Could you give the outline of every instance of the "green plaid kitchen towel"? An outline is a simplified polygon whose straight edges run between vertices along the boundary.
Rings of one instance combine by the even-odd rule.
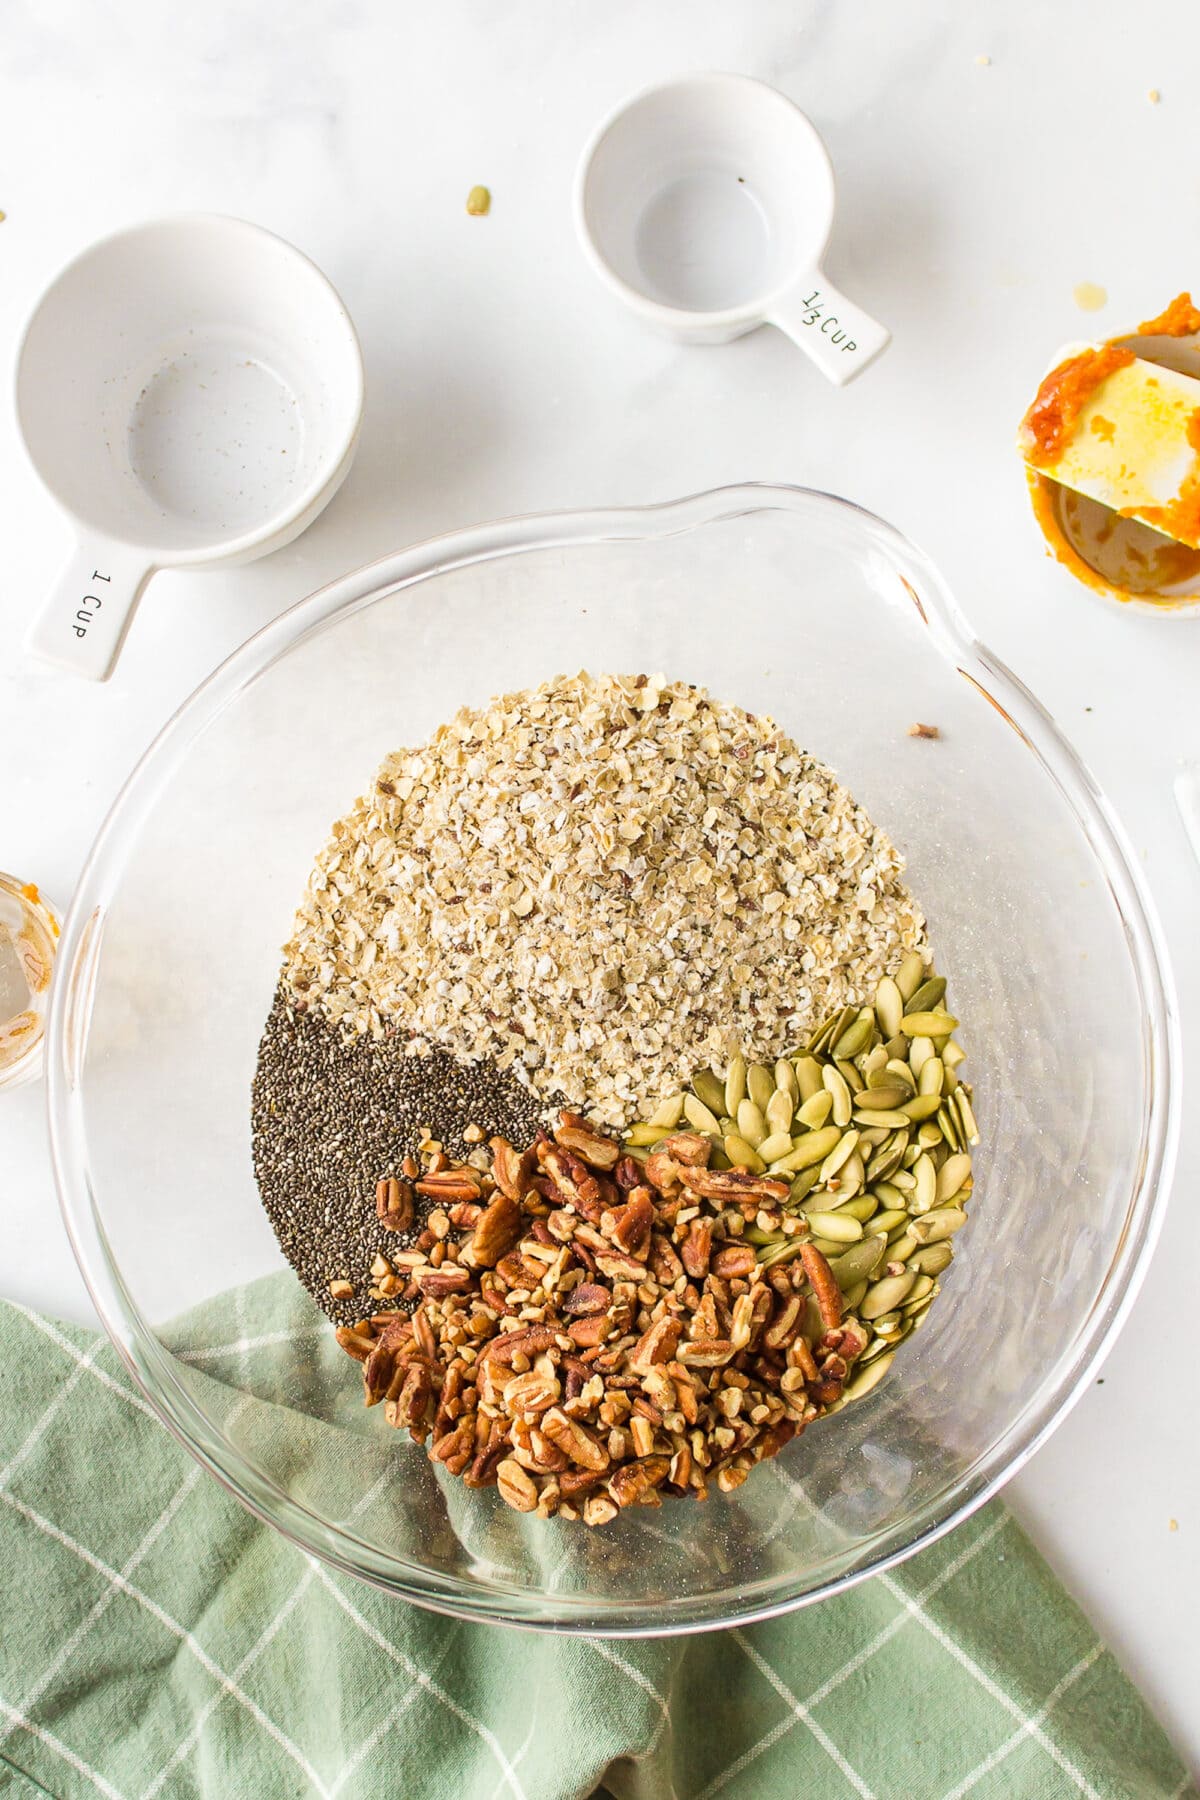
[[[993,1505],[930,1550],[842,1596],[770,1624],[670,1641],[604,1641],[483,1628],[424,1613],[326,1569],[253,1520],[162,1429],[104,1338],[0,1303],[4,1404],[0,1412],[0,1794],[238,1800],[344,1795],[346,1800],[558,1800],[603,1788],[619,1800],[895,1797],[1179,1796],[1196,1793],[1171,1746],[1094,1632],[999,1505]],[[234,1396],[274,1358],[294,1405],[304,1412],[297,1368],[327,1380],[333,1371],[307,1299],[286,1275],[222,1297],[180,1331],[190,1364]]]

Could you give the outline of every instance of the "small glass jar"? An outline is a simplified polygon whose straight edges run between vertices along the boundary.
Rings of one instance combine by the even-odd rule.
[[[18,1086],[41,1075],[44,1056],[45,1015],[60,929],[59,917],[34,885],[0,871],[0,1090]]]

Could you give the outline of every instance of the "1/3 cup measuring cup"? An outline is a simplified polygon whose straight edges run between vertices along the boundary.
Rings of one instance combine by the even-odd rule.
[[[698,74],[643,91],[603,123],[585,150],[574,189],[576,225],[585,253],[602,280],[642,319],[682,342],[721,344],[769,322],[787,333],[837,386],[852,380],[888,345],[890,333],[829,283],[820,266],[834,216],[834,178],[826,147],[808,118],[784,95],[756,79],[724,73]]]
[[[318,515],[342,483],[353,459],[363,409],[363,363],[352,322],[335,290],[313,263],[282,239],[245,221],[209,215],[186,215],[139,225],[98,242],[68,266],[45,293],[26,331],[17,362],[17,415],[28,453],[45,486],[75,522],[77,546],[28,635],[26,647],[57,665],[94,680],[110,675],[132,612],[151,574],[165,566],[206,567],[252,560],[289,542]]]

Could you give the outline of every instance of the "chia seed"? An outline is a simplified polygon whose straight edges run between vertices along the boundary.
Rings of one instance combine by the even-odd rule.
[[[296,1011],[293,998],[279,987],[260,1042],[251,1098],[253,1164],[262,1202],[283,1253],[319,1308],[341,1324],[396,1306],[396,1302],[369,1299],[370,1266],[377,1253],[389,1258],[416,1241],[432,1204],[420,1200],[412,1228],[402,1233],[387,1231],[376,1217],[375,1188],[380,1177],[400,1174],[401,1161],[430,1133],[454,1159],[465,1160],[475,1146],[462,1136],[468,1125],[524,1145],[535,1136],[545,1106],[525,1086],[487,1061],[467,1065],[439,1049],[418,1057],[406,1054],[403,1039],[352,1038],[316,1011]],[[355,1284],[354,1297],[337,1301],[329,1293],[329,1282],[347,1278]]]

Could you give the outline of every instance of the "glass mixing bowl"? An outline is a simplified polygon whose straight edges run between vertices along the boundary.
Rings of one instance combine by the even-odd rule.
[[[1128,851],[1102,797],[1037,702],[974,640],[931,564],[890,527],[850,503],[799,489],[746,485],[651,508],[506,521],[406,550],[330,585],[258,633],[202,686],[159,737],[128,782],[87,863],[63,935],[50,1032],[49,1098],[57,1178],[75,1251],[107,1329],[161,1419],[250,1508],[308,1551],[412,1601],[477,1619],[616,1634],[693,1630],[764,1617],[824,1596],[921,1548],[977,1507],[1026,1460],[1078,1396],[1128,1310],[1155,1236],[1172,1160],[1177,1106],[1176,1026],[1166,956]],[[930,1317],[871,1394],[814,1427],[731,1496],[629,1513],[604,1530],[534,1521],[447,1479],[361,1403],[358,1376],[286,1269],[257,1198],[250,1162],[249,1084],[293,909],[318,846],[390,748],[419,741],[457,706],[576,669],[668,672],[765,713],[831,765],[904,851],[962,1027],[983,1135],[972,1218]],[[287,1300],[287,1331],[251,1330],[214,1362],[188,1309],[272,1272]],[[909,737],[913,721],[937,725],[940,742]]]

